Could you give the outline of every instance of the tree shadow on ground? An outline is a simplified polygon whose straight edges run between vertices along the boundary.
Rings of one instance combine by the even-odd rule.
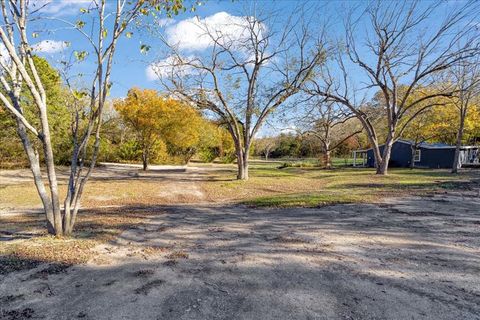
[[[365,204],[345,204],[312,209],[297,208],[285,209],[254,209],[242,206],[131,206],[101,209],[95,215],[107,217],[123,214],[128,218],[143,217],[138,224],[118,220],[119,228],[126,230],[110,242],[111,250],[100,255],[114,259],[105,265],[50,266],[39,262],[18,262],[19,268],[4,274],[0,279],[0,295],[5,319],[22,319],[19,315],[33,314],[47,319],[89,318],[94,319],[130,318],[155,319],[282,319],[288,318],[323,319],[404,319],[411,318],[450,319],[454,318],[475,319],[479,313],[480,298],[479,285],[480,263],[478,229],[480,218],[478,214],[479,198],[424,198],[416,197],[381,205]],[[79,218],[88,229],[105,228],[103,223],[88,220],[86,215]],[[157,255],[136,257],[135,253],[151,247],[164,249]],[[132,254],[120,255],[123,249]]]
[[[480,179],[471,179],[473,180],[461,181],[435,181],[418,183],[414,182],[395,182],[395,181],[386,183],[384,182],[362,183],[354,183],[342,184],[343,188],[355,190],[361,188],[377,188],[389,191],[402,190],[423,190],[427,191],[434,190],[441,190],[464,191],[464,190],[471,191],[480,190]],[[339,186],[333,186],[331,188],[336,188]]]

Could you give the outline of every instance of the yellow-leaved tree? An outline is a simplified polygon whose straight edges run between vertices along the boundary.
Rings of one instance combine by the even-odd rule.
[[[409,139],[412,143],[412,156],[411,165],[413,168],[415,151],[422,142],[439,142],[454,145],[458,137],[458,133],[460,125],[463,121],[462,128],[462,138],[460,143],[465,144],[474,143],[480,132],[480,110],[479,106],[473,103],[469,106],[468,113],[464,114],[465,120],[461,121],[461,115],[458,111],[456,96],[448,97],[439,96],[429,101],[430,108],[424,104],[420,103],[410,110],[410,113],[415,113],[417,114],[411,121],[403,123],[402,138]],[[430,88],[422,88],[412,94],[412,98],[419,99],[430,91]]]
[[[200,140],[200,134],[203,122],[205,121],[199,112],[192,107],[174,99],[160,95],[156,90],[133,88],[128,92],[126,99],[115,101],[114,106],[122,119],[134,134],[136,143],[141,152],[143,170],[147,170],[149,162],[168,152],[170,155],[181,156],[186,163],[195,154],[197,146]]]

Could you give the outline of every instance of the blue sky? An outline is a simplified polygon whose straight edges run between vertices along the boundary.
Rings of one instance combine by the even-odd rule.
[[[195,35],[192,20],[195,16],[212,25],[216,23],[224,28],[232,28],[230,32],[234,33],[236,29],[229,26],[229,22],[253,10],[268,12],[277,12],[279,17],[287,18],[301,1],[287,0],[268,1],[264,0],[255,1],[208,0],[194,12],[182,13],[170,20],[160,17],[161,21],[155,21],[151,18],[144,22],[172,43],[181,42],[184,53],[199,55],[208,48],[208,44],[203,42],[201,38]],[[31,39],[31,43],[40,55],[45,57],[55,64],[70,57],[73,51],[91,50],[86,41],[76,30],[66,29],[63,22],[57,21],[61,19],[74,23],[79,19],[85,20],[86,24],[83,30],[88,30],[91,25],[87,15],[80,15],[80,8],[87,7],[91,0],[36,0],[31,3],[40,4],[50,3],[43,9],[43,15],[45,19],[36,21],[30,28],[30,33],[37,32],[39,36]],[[111,97],[115,98],[124,97],[129,89],[135,86],[145,88],[162,89],[148,70],[150,63],[168,58],[167,50],[157,36],[132,25],[129,31],[134,32],[131,38],[122,37],[118,45],[113,67]],[[328,21],[330,38],[343,37],[344,31],[342,21],[345,11],[350,8],[357,8],[355,14],[360,14],[365,1],[309,1],[306,5],[309,9],[309,13],[313,13],[314,23],[320,24],[324,21]],[[422,26],[426,31],[434,30],[436,26],[448,12],[450,8],[460,5],[465,1],[444,1],[435,14]],[[360,24],[355,34],[362,47],[359,52],[368,60],[372,58],[365,45],[365,38],[373,31],[368,26]],[[93,59],[89,58],[71,71],[72,75],[81,72],[87,80],[94,70]],[[359,89],[366,80],[365,74],[355,66],[347,65],[350,77]],[[140,44],[148,44],[151,48],[147,55],[140,53]],[[420,8],[432,3],[427,1],[419,3]],[[365,91],[365,95],[371,96],[373,92]],[[410,42],[415,43],[415,33]],[[68,47],[63,45],[64,40],[69,43]],[[106,0],[113,6],[114,0]],[[394,5],[395,1],[389,2]]]
[[[66,28],[65,24],[56,19],[66,20],[74,23],[80,18],[87,23],[83,30],[88,30],[89,24],[88,17],[80,14],[80,9],[88,6],[88,0],[40,0],[49,4],[43,9],[43,15],[46,19],[38,21],[30,27],[31,33],[38,32],[38,37],[31,39],[31,44],[38,47],[38,53],[56,65],[63,60],[68,60],[74,50],[79,51],[85,50],[89,51],[90,48],[85,40],[77,31]],[[113,85],[111,91],[111,97],[124,97],[128,89],[134,86],[159,89],[158,83],[148,77],[147,67],[152,61],[160,59],[164,53],[164,47],[159,39],[149,33],[132,26],[130,29],[133,33],[132,38],[122,37],[119,43],[114,62],[112,74]],[[180,22],[197,16],[201,18],[209,17],[224,11],[232,16],[241,15],[245,10],[245,6],[253,4],[250,2],[225,0],[227,1],[208,0],[204,5],[198,7],[194,13],[188,11],[168,20],[165,25],[156,27],[159,33],[164,33],[173,28]],[[257,5],[265,10],[275,10],[281,8],[287,12],[297,5],[297,1],[259,1]],[[71,74],[81,73],[86,77],[94,71],[93,59],[89,59],[78,65]],[[146,55],[140,52],[141,43],[151,45],[151,49]],[[64,45],[64,41],[69,42],[68,46]],[[150,19],[150,23],[154,22]]]
[[[88,45],[76,30],[66,29],[64,24],[54,19],[63,19],[74,23],[79,19],[84,19],[87,24],[83,29],[88,30],[89,24],[88,18],[80,13],[80,8],[87,7],[91,0],[36,0],[31,2],[37,5],[49,3],[43,10],[43,16],[48,18],[37,22],[29,28],[31,33],[38,31],[38,37],[30,40],[33,45],[38,44],[39,52],[54,64],[69,57],[73,50],[81,51],[89,49]],[[129,39],[122,37],[119,43],[112,75],[113,85],[111,93],[113,97],[123,97],[129,88],[136,86],[148,88],[159,88],[155,82],[148,78],[147,67],[152,61],[166,58],[164,47],[159,39],[147,32],[143,32],[132,26],[133,37]],[[231,16],[240,16],[247,12],[251,12],[254,4],[259,10],[270,11],[277,11],[286,16],[298,5],[299,1],[288,0],[269,1],[265,0],[255,1],[208,0],[193,13],[189,12],[179,14],[162,26],[154,27],[158,32],[168,36],[169,30],[177,28],[184,21],[196,16],[204,19],[224,11]],[[345,1],[310,1],[307,6],[318,12],[318,21],[329,20],[331,37],[343,34],[342,19],[342,13],[349,7],[353,7],[363,2]],[[87,60],[74,71],[88,75],[94,70],[91,59]],[[141,54],[139,49],[142,42],[149,45],[153,48],[147,55]],[[447,10],[449,5],[456,5],[462,1],[451,1],[445,6]],[[359,29],[360,36],[367,34],[368,30]],[[71,44],[68,48],[61,44],[65,41]],[[182,40],[169,37],[171,41]],[[106,0],[113,5],[114,0]],[[181,31],[176,30],[178,34],[182,35]]]

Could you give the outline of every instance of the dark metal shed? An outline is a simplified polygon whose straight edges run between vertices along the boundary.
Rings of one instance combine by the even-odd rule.
[[[440,144],[420,143],[415,150],[415,155],[414,166],[421,168],[452,168],[454,160],[455,146],[444,144]],[[392,151],[389,166],[394,167],[410,167],[412,156],[412,150],[413,142],[399,139],[392,145]],[[480,146],[462,146],[460,152],[459,167],[468,164],[479,164]],[[354,166],[359,166],[375,167],[375,162],[373,149],[357,150],[353,152],[354,162]],[[384,146],[383,144],[379,149],[383,153]]]

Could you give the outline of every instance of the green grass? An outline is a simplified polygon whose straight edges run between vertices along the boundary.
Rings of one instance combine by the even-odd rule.
[[[203,201],[240,203],[262,206],[316,206],[335,203],[372,202],[383,198],[415,194],[422,194],[463,188],[469,184],[471,180],[480,180],[480,170],[465,170],[455,176],[447,170],[413,169],[403,169],[391,168],[387,176],[376,175],[373,168],[338,167],[330,170],[314,167],[290,167],[279,169],[279,162],[252,161],[250,165],[250,179],[246,181],[236,181],[236,164],[193,164],[197,166],[208,168],[199,179],[192,179],[191,183],[194,183],[203,194]],[[168,192],[170,183],[174,184],[175,180],[165,180],[161,177],[148,179],[129,179],[125,180],[117,178],[113,179],[92,180],[87,186],[82,205],[92,207],[103,205],[128,205],[132,204],[155,205],[170,203],[171,199],[167,197],[160,197],[159,192]],[[17,208],[37,206],[40,204],[34,185],[29,183],[0,187],[0,208]],[[181,200],[185,202],[199,202],[197,197]],[[65,185],[61,184],[60,189],[62,195],[65,190]]]
[[[289,164],[296,167],[321,167],[322,159],[316,158],[272,158],[267,161],[259,158],[255,158],[257,159],[252,160],[257,163],[276,163],[278,167],[278,165],[285,164]],[[333,167],[344,167],[353,165],[353,158],[332,158],[332,163]]]
[[[252,179],[244,184],[243,188],[249,188],[254,189],[260,187],[266,177],[274,178],[273,186],[281,186],[285,187],[289,185],[299,191],[286,191],[279,187],[279,191],[250,197],[239,202],[250,206],[269,207],[293,207],[297,206],[312,207],[338,203],[374,202],[386,197],[427,194],[442,191],[469,187],[473,183],[477,184],[480,179],[480,173],[476,171],[465,171],[457,175],[451,174],[448,170],[412,169],[391,168],[386,176],[376,175],[374,170],[370,168],[339,168],[331,170],[326,170],[318,168],[305,168],[291,167],[278,169],[270,165],[256,164],[252,168],[251,173]],[[258,177],[263,177],[262,181],[254,181]]]
[[[290,194],[288,194],[275,196],[259,197],[249,200],[241,202],[247,206],[260,207],[316,207],[335,204],[346,203],[352,203],[367,202],[368,198],[354,194],[330,193],[327,192],[323,193]]]

